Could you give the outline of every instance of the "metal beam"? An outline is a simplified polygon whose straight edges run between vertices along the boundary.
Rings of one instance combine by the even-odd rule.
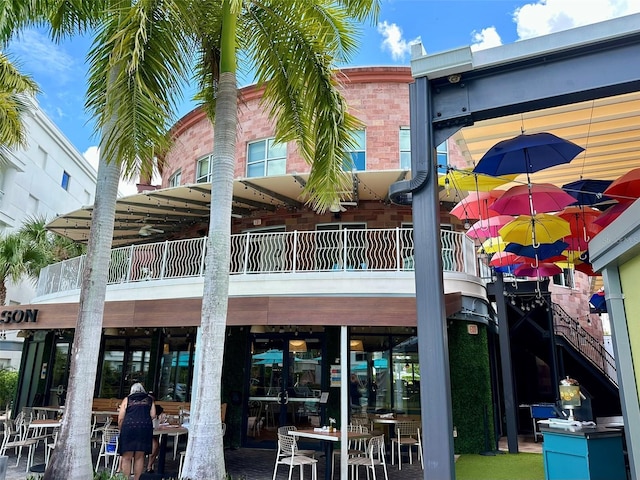
[[[303,208],[304,204],[286,196],[278,193],[272,190],[262,187],[251,182],[246,180],[239,181],[246,186],[282,202],[286,205],[293,208]]]

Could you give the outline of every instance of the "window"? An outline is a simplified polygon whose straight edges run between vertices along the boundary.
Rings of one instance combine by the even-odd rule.
[[[352,133],[352,137],[353,145],[348,150],[350,158],[343,166],[343,169],[349,171],[353,169],[360,171],[366,170],[366,147],[365,130],[358,130],[353,132]]]
[[[210,175],[211,155],[207,155],[197,161],[196,172],[196,183],[210,182]]]
[[[409,127],[401,127],[400,130],[399,144],[400,156],[400,168],[405,169],[411,169],[411,155],[410,132]],[[448,160],[448,145],[446,141],[437,146],[436,152],[436,156],[438,168],[438,173],[445,174],[447,170]]]
[[[411,154],[410,135],[410,131],[408,127],[401,127],[399,133],[399,140],[400,162],[400,168],[405,169],[411,169]]]
[[[438,172],[443,174],[447,172],[448,160],[448,146],[446,141],[438,146],[436,150],[437,164],[438,168]]]
[[[282,144],[276,143],[274,138],[271,138],[254,142],[248,144],[247,163],[247,177],[259,177],[277,175],[282,175],[286,173],[286,144]]]
[[[175,187],[180,185],[181,183],[181,170],[179,170],[173,174],[169,179],[169,187]]]
[[[563,272],[553,276],[552,280],[554,285],[562,286],[570,288],[574,288],[573,271],[572,269],[563,269]]]
[[[70,190],[69,189],[70,176],[68,172],[64,171],[63,172],[61,184],[62,188],[66,191]]]

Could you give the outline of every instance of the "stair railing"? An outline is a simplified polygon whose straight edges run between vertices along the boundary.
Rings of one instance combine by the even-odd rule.
[[[579,352],[606,377],[615,385],[618,386],[617,378],[615,358],[605,349],[604,345],[589,333],[582,328],[579,322],[574,319],[561,307],[554,303],[552,306],[552,310],[554,322],[554,334],[561,336]]]

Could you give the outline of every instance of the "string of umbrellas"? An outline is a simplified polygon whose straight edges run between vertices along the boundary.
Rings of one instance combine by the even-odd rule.
[[[440,184],[471,192],[468,196],[456,204],[450,213],[468,225],[467,235],[478,242],[480,252],[492,255],[489,263],[495,270],[514,275],[539,279],[561,273],[563,268],[571,267],[590,276],[599,275],[592,269],[588,256],[588,243],[640,196],[640,168],[632,170],[615,180],[581,179],[558,187],[549,183],[532,183],[530,175],[544,169],[570,162],[585,149],[550,133],[523,134],[497,143],[484,155],[472,170],[450,170],[440,180]],[[499,189],[522,174],[526,174],[526,184]]]

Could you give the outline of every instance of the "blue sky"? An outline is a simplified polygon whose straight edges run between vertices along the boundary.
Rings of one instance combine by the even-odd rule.
[[[550,0],[534,2],[511,0],[381,0],[381,11],[377,25],[364,25],[359,52],[348,66],[397,65],[409,65],[411,43],[420,40],[428,53],[435,53],[472,44],[474,49],[487,48],[628,14],[640,12],[640,0]],[[14,41],[8,49],[11,58],[19,64],[23,72],[31,74],[39,84],[42,91],[38,98],[41,107],[72,143],[92,163],[97,165],[97,139],[92,136],[93,126],[91,119],[84,111],[84,95],[86,88],[86,67],[84,60],[90,44],[89,39],[76,39],[53,45],[41,31],[27,31]],[[187,94],[178,114],[179,118],[195,106]]]

